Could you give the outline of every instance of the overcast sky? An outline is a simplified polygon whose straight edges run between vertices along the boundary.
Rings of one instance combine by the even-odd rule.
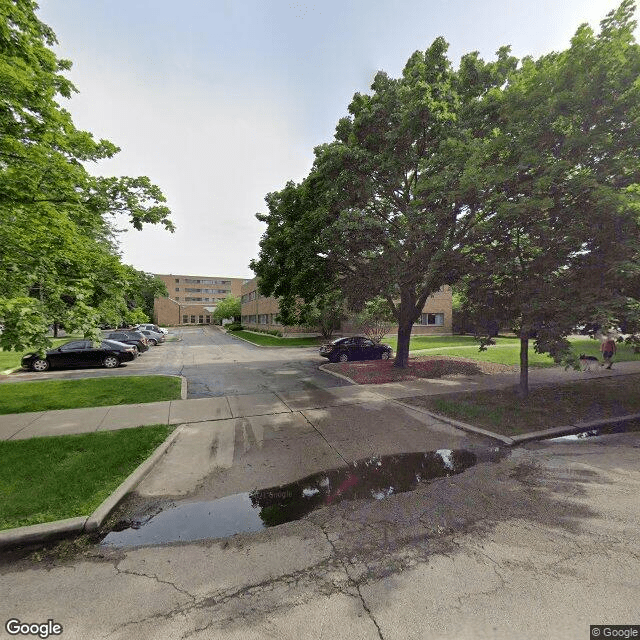
[[[114,158],[90,169],[102,175],[147,175],[164,191],[177,229],[174,234],[149,226],[122,234],[121,245],[124,262],[149,272],[252,277],[248,262],[258,254],[259,240],[266,226],[255,219],[255,213],[265,211],[264,195],[282,188],[288,180],[301,181],[311,168],[314,146],[330,140],[355,91],[367,92],[377,69],[397,77],[413,51],[425,49],[441,34],[450,44],[449,54],[456,67],[462,54],[476,50],[488,61],[501,45],[510,44],[515,56],[538,55],[565,48],[580,23],[589,22],[596,30],[601,19],[620,3],[616,0],[326,0],[319,2],[294,2],[282,0],[41,0],[39,17],[53,28],[59,40],[58,55],[74,62],[69,76],[81,92],[63,104],[73,115],[77,126],[116,143],[123,150]]]

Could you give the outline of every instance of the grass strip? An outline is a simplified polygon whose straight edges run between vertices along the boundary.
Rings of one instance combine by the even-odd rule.
[[[529,397],[521,400],[514,388],[419,397],[403,398],[404,402],[505,435],[515,435],[573,424],[577,422],[604,419],[640,412],[640,396],[638,390],[640,383],[640,375],[610,377],[553,386],[531,387]]]
[[[74,380],[55,380],[20,382],[9,382],[0,384],[0,414],[20,413],[24,412],[131,404],[181,399],[181,381],[178,377],[162,376],[118,376],[114,377],[89,378]]]
[[[166,438],[173,428],[166,425],[153,425],[143,427],[85,434],[35,438],[26,440],[0,441],[0,457],[3,463],[0,467],[0,529],[4,529],[90,515]]]
[[[323,343],[323,338],[314,337],[285,338],[242,330],[231,332],[227,335],[240,337],[258,346],[283,347],[300,347],[317,346]]]
[[[488,346],[487,351],[479,351],[478,342],[471,336],[413,336],[410,342],[410,351],[414,354],[453,356],[457,356],[480,361],[491,362],[514,366],[519,365],[520,343],[519,339],[514,337],[496,337],[496,344]],[[581,354],[596,356],[601,360],[600,347],[600,341],[587,338],[571,338],[572,352],[577,356]],[[545,354],[535,353],[533,339],[529,344],[529,365],[535,367],[544,367],[555,366],[552,358]],[[631,346],[619,343],[614,361],[633,361],[640,360],[640,354],[634,353]],[[383,342],[390,345],[396,352],[397,346],[397,338],[385,338]]]

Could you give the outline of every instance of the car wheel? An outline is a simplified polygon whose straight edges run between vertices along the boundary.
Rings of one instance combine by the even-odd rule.
[[[42,359],[38,358],[39,359],[34,360],[31,366],[34,371],[41,372],[47,371],[50,367],[49,363],[46,359]]]
[[[118,358],[115,356],[106,356],[103,361],[104,366],[107,368],[113,368],[118,367],[120,363]]]
[[[339,359],[340,362],[345,362],[349,361],[349,357],[347,353],[341,353],[338,359]]]
[[[381,355],[381,359],[386,360],[388,360],[389,359],[391,354],[390,353],[389,351],[383,351]]]
[[[150,344],[153,346],[157,346],[157,342],[154,338],[150,339]]]

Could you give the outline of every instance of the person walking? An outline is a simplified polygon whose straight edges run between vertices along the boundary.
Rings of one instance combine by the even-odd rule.
[[[604,361],[602,366],[606,366],[607,370],[612,368],[612,361],[613,357],[616,352],[616,344],[614,339],[610,336],[606,336],[603,340],[600,347]]]

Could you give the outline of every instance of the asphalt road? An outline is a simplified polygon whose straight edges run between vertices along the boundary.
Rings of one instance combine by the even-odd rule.
[[[313,390],[348,385],[349,383],[318,370],[318,366],[327,361],[318,355],[317,348],[271,348],[257,347],[223,332],[215,327],[203,326],[172,329],[170,335],[179,339],[152,347],[134,362],[125,364],[114,370],[99,368],[68,370],[56,370],[43,373],[21,371],[6,377],[8,381],[42,379],[74,379],[90,377],[157,374],[184,375],[188,382],[188,398],[194,398],[274,392]]]
[[[62,638],[73,640],[99,639],[260,640],[277,637],[286,640],[514,640],[576,640],[590,638],[590,624],[639,624],[640,522],[637,494],[640,485],[639,434],[629,433],[582,441],[533,443],[518,449],[498,463],[479,464],[456,476],[437,479],[414,490],[378,500],[364,499],[328,505],[298,521],[224,539],[114,550],[91,546],[74,550],[63,547],[55,557],[43,560],[40,554],[21,561],[0,556],[0,600],[5,621],[13,618],[25,623],[44,623],[49,619],[63,626]]]

